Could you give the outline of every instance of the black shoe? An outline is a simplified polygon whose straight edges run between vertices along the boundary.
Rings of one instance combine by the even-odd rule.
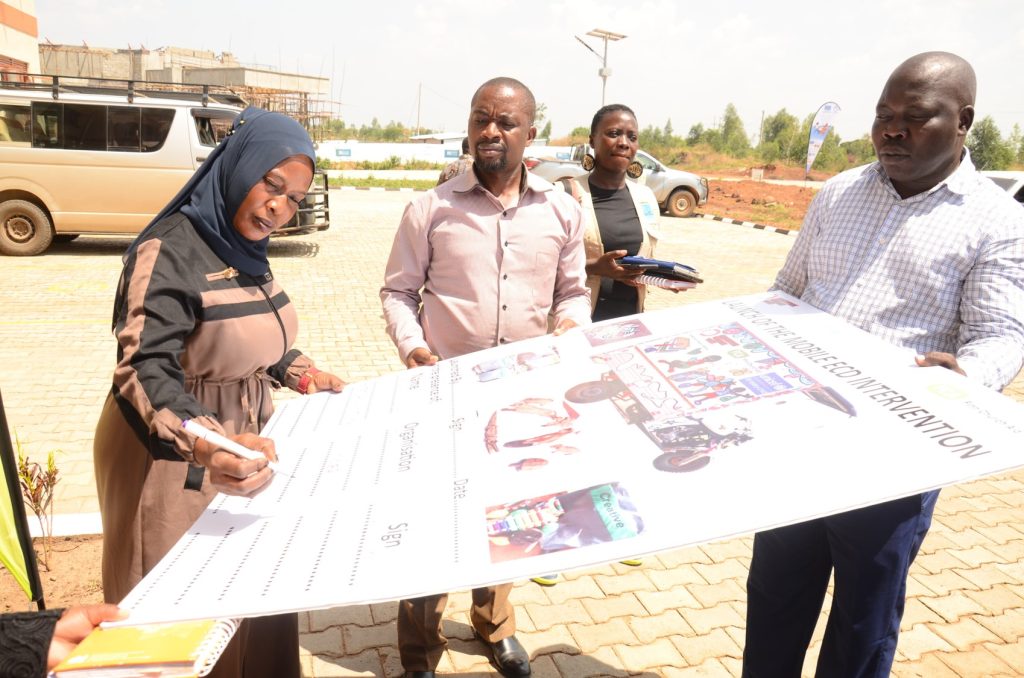
[[[435,671],[406,671],[403,678],[435,678]]]
[[[508,678],[522,678],[531,675],[530,661],[528,653],[514,635],[505,639],[491,643],[483,641],[490,647],[494,661],[500,673]]]

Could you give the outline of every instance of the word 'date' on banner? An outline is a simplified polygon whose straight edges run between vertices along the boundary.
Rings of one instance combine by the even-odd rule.
[[[219,497],[169,554],[122,603],[132,609],[131,623],[210,617],[249,616],[395,599],[507,581],[691,545],[826,515],[1022,466],[1022,406],[945,369],[915,367],[913,352],[896,348],[786,295],[767,293],[629,317],[505,346],[348,386],[342,394],[321,394],[289,401],[278,410],[264,432],[275,440],[283,469],[264,492],[251,499]]]

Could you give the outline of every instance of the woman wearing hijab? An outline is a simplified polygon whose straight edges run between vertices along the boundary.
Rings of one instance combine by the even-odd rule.
[[[266,459],[246,460],[219,449],[181,428],[187,418],[276,459],[272,441],[257,435],[272,413],[271,388],[286,386],[302,393],[342,389],[343,381],[332,374],[318,371],[311,360],[291,347],[297,332],[297,313],[270,271],[266,248],[270,234],[290,220],[311,183],[315,157],[312,142],[298,123],[283,115],[249,107],[236,119],[231,132],[172,201],[135,240],[127,251],[115,301],[113,330],[119,344],[112,388],[95,431],[94,457],[104,536],[102,572],[105,601],[118,602],[154,567],[199,516],[218,491],[245,496],[257,493],[273,476]],[[288,677],[299,676],[297,615],[292,614],[252,619],[243,624],[212,675]]]

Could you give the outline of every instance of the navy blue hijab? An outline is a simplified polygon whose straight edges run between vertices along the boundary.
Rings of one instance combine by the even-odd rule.
[[[236,231],[232,222],[237,211],[251,189],[270,170],[289,157],[300,155],[308,157],[315,167],[315,151],[308,134],[298,122],[282,114],[249,106],[236,118],[229,133],[179,192],[147,226],[128,249],[125,259],[131,254],[160,220],[177,212],[184,214],[208,246],[227,264],[251,276],[266,276],[269,272],[267,253],[268,238],[251,242]]]

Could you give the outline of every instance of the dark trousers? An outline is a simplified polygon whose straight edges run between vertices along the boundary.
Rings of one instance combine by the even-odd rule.
[[[833,599],[815,674],[821,678],[888,677],[894,657],[905,599],[907,573],[929,528],[939,491],[935,491],[756,534],[747,587],[748,611],[742,675],[746,678],[800,678],[807,647],[819,616],[833,569],[835,577]]]
[[[400,600],[397,624],[400,656],[403,668],[407,671],[434,671],[448,642],[441,630],[441,622],[449,594],[445,593],[420,598]],[[509,583],[496,586],[473,589],[472,594],[471,622],[477,634],[485,641],[491,643],[508,638],[516,633],[514,609],[508,597],[514,585]]]

